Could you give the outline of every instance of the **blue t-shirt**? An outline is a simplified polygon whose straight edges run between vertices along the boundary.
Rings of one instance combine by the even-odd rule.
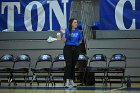
[[[80,45],[79,41],[83,40],[83,36],[80,30],[77,29],[73,30],[72,31],[71,35],[69,29],[65,29],[65,36],[66,40],[65,45],[72,45],[79,46]]]

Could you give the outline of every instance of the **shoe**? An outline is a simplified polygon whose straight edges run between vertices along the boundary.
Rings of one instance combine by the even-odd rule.
[[[65,85],[66,89],[67,88],[71,87],[69,82],[66,82]]]
[[[70,82],[70,85],[73,87],[77,87],[77,84],[74,83],[72,79]]]

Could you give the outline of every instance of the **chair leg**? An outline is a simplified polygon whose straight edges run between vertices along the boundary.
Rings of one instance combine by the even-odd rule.
[[[82,78],[82,83],[79,85],[84,85],[84,81],[86,77],[86,68],[84,72],[83,71],[84,74]]]
[[[108,76],[107,72],[105,72],[105,79],[104,77],[105,81],[104,79],[105,83],[105,86],[107,86]]]
[[[30,83],[30,86],[32,86],[32,82],[34,81],[34,76],[33,74],[32,79]]]
[[[106,75],[104,71],[104,77],[102,78],[103,84],[103,86],[106,86]]]
[[[24,75],[24,81],[26,87],[26,77]]]
[[[47,75],[45,78],[46,82],[46,86],[49,86]]]
[[[121,80],[121,85],[122,83],[121,87],[123,87],[123,83],[125,82],[125,77],[123,75],[123,78]]]
[[[49,75],[49,82],[53,83],[52,84],[52,86],[55,86],[55,82],[53,77],[51,73]]]
[[[25,82],[25,86],[26,86],[27,80],[27,76],[24,77]]]
[[[36,77],[36,81],[39,87],[39,83]]]
[[[107,86],[108,79],[106,75],[105,78],[105,86]]]
[[[12,81],[13,81],[13,75],[14,74],[10,73],[10,76],[8,80],[8,86],[10,86]]]
[[[105,86],[105,79],[104,78],[100,78],[102,79],[103,86]]]
[[[17,86],[16,80],[14,75],[12,73],[12,75],[9,80],[9,87],[12,81],[14,82],[14,86]]]
[[[31,87],[34,80],[36,81],[38,86],[39,86],[39,83],[37,79],[35,74],[33,74],[32,79],[31,83],[30,81],[30,85]]]
[[[17,85],[15,78],[13,78],[14,84],[14,86],[18,86]]]
[[[84,80],[87,78],[88,73],[86,69],[85,69],[82,81],[82,84],[80,85],[87,85],[87,81]]]
[[[12,78],[9,78],[8,81],[8,86],[10,86],[12,81]]]
[[[38,87],[39,85],[39,83],[36,76],[35,77],[35,82],[36,80]]]
[[[30,83],[30,85],[31,87],[33,82],[36,78],[36,75],[33,73],[32,79]]]
[[[111,80],[109,78],[110,88],[111,86]]]
[[[49,81],[51,82],[52,86],[55,86],[55,82],[53,76],[50,76],[49,80],[50,79]]]

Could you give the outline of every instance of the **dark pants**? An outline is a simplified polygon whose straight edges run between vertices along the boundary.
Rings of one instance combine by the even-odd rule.
[[[64,57],[66,61],[65,76],[64,74],[65,78],[66,79],[70,79],[74,80],[75,78],[75,67],[77,60],[79,56],[79,50],[77,46],[75,46],[65,45],[63,51]]]

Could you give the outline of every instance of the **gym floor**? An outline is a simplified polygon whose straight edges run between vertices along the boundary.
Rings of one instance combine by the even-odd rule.
[[[10,85],[12,86],[2,85],[1,85],[0,89],[0,93],[140,93],[140,83],[132,83],[132,87],[130,88],[126,88],[125,83],[122,88],[121,86],[120,88],[121,84],[120,83],[116,84],[115,83],[111,85],[111,86],[110,88],[109,84],[106,86],[104,86],[100,83],[95,84],[95,86],[78,86],[75,88],[66,88],[62,85],[64,84],[58,84],[54,87],[48,86],[50,87],[46,87],[44,83],[43,85],[43,83],[38,86],[34,83],[31,87],[30,85],[25,86],[21,83],[22,84],[18,84],[17,86]]]

